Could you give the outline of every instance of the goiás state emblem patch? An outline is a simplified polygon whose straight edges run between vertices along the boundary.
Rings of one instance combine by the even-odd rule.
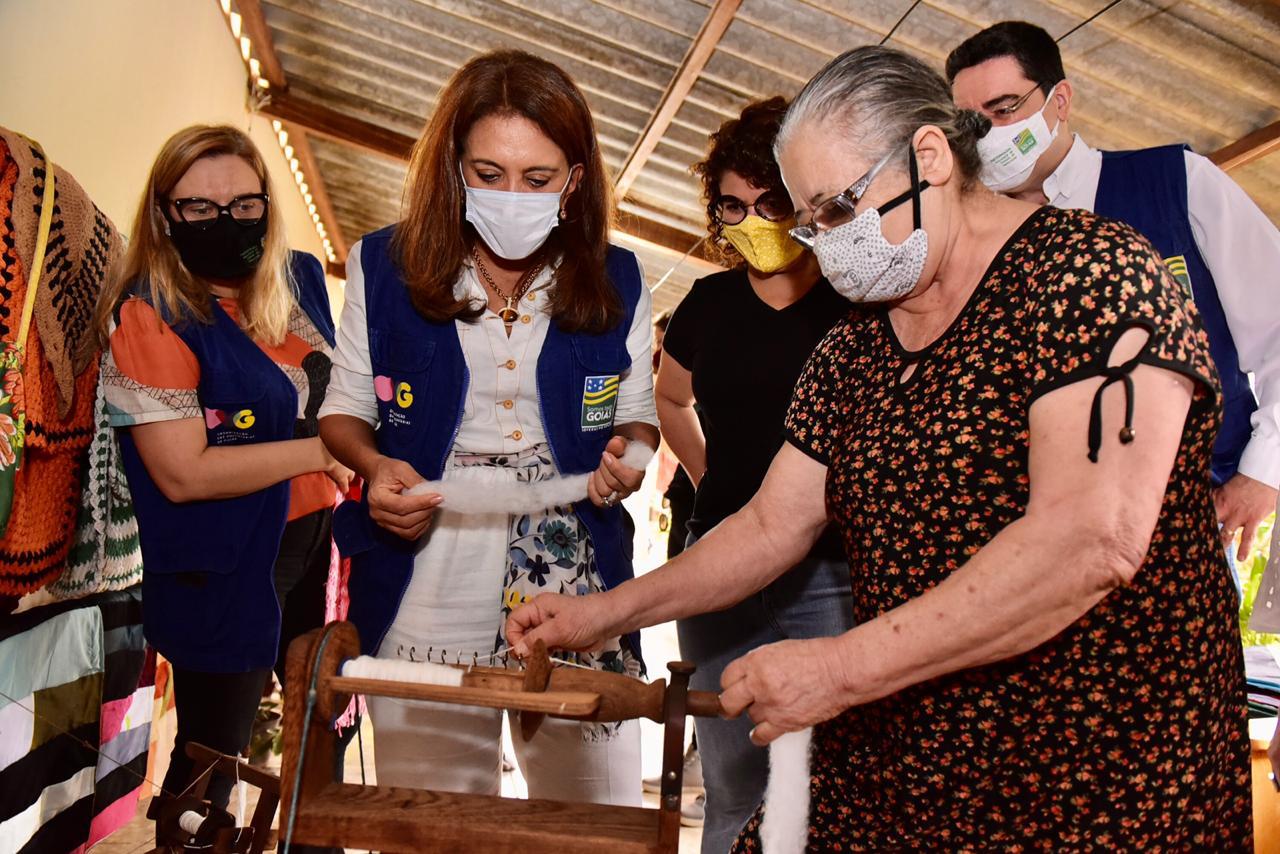
[[[616,408],[620,379],[618,375],[605,375],[585,377],[580,427],[585,431],[604,429],[612,426]]]

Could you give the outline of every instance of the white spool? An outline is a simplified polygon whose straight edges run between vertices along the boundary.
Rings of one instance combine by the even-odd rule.
[[[388,681],[449,686],[461,686],[464,672],[459,668],[439,664],[423,662],[412,662],[396,659],[380,659],[369,656],[361,656],[343,663],[341,675],[345,677],[360,678]]]

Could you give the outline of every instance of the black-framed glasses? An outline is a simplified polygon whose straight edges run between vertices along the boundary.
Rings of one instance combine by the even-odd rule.
[[[778,222],[794,216],[795,210],[788,193],[775,190],[769,190],[757,196],[755,200],[749,203],[735,196],[726,194],[718,196],[714,204],[714,216],[721,225],[736,225],[742,222],[752,209],[760,217],[771,222]]]
[[[1040,84],[1036,84],[1033,88],[1020,97],[1010,103],[1003,104],[999,106],[991,108],[987,113],[990,118],[995,119],[1008,119],[1015,115],[1032,95],[1041,88]]]
[[[238,224],[244,226],[256,225],[266,215],[269,203],[269,196],[265,193],[255,193],[235,197],[226,205],[220,205],[206,198],[192,197],[171,200],[181,219],[186,223],[200,229],[208,229],[224,214],[228,215]]]
[[[806,222],[791,229],[788,235],[807,249],[813,250],[818,232],[832,229],[851,221],[856,214],[856,206],[874,179],[890,161],[896,152],[891,150],[865,174],[842,192],[818,204]],[[910,180],[911,185],[907,190],[876,208],[881,217],[930,186],[927,181],[918,181],[914,149],[908,144],[907,149]],[[918,205],[915,211],[915,227],[920,228]]]

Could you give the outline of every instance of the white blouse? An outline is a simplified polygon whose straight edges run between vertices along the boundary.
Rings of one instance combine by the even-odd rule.
[[[547,312],[553,270],[544,268],[519,304],[521,313],[508,338],[501,318],[488,308],[476,322],[455,321],[470,379],[461,424],[453,449],[454,453],[506,455],[515,454],[546,443],[538,402],[536,376],[537,361],[552,319]],[[361,243],[357,241],[348,255],[345,302],[339,323],[331,377],[320,417],[333,414],[351,415],[377,426],[378,410],[369,353],[364,281],[360,259]],[[643,422],[658,427],[651,369],[652,336],[651,297],[647,287],[642,289],[626,342],[632,365],[621,376],[614,424]],[[455,288],[457,295],[486,301],[487,295],[472,266],[466,266]]]

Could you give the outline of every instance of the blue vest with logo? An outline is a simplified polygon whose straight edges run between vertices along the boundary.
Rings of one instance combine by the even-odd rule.
[[[440,480],[462,421],[466,394],[470,378],[454,321],[427,322],[414,308],[391,251],[394,225],[364,237],[360,256],[364,278],[370,359],[378,393],[379,423],[375,433],[379,452],[407,462],[427,480]],[[552,323],[538,358],[536,377],[542,422],[557,471],[564,476],[594,471],[612,434],[616,397],[600,405],[596,386],[609,386],[632,366],[626,340],[643,285],[633,253],[613,246],[608,251],[607,272],[625,307],[624,320],[603,334],[567,333]],[[351,558],[349,620],[357,626],[363,654],[375,654],[394,618],[413,571],[415,544],[387,532],[370,520],[366,500],[345,503],[335,512],[334,535],[340,551]],[[573,507],[592,538],[597,569],[606,588],[632,578],[631,545],[624,533],[621,508],[606,509],[582,500]],[[630,638],[638,656],[638,635]]]
[[[289,508],[290,481],[286,480],[256,492],[234,498],[175,503],[169,500],[150,477],[128,429],[118,430],[123,462],[137,516],[143,560],[144,633],[149,643],[178,667],[208,672],[243,672],[272,666],[276,660],[280,627],[280,611],[274,588],[273,569]],[[197,394],[205,421],[207,446],[222,447],[293,439],[299,399],[292,381],[211,297],[212,322],[184,321],[168,324],[195,356],[201,369]],[[333,328],[322,267],[310,254],[290,253],[296,298],[321,333],[332,343]],[[144,284],[138,284],[131,292],[155,305]]]
[[[1170,145],[1134,151],[1104,152],[1094,212],[1126,223],[1150,240],[1188,296],[1193,297],[1209,338],[1211,356],[1216,366],[1222,386],[1223,423],[1212,451],[1212,479],[1218,486],[1234,476],[1252,431],[1251,418],[1258,405],[1247,376],[1240,368],[1237,350],[1211,273],[1197,247],[1190,223],[1184,145]]]

